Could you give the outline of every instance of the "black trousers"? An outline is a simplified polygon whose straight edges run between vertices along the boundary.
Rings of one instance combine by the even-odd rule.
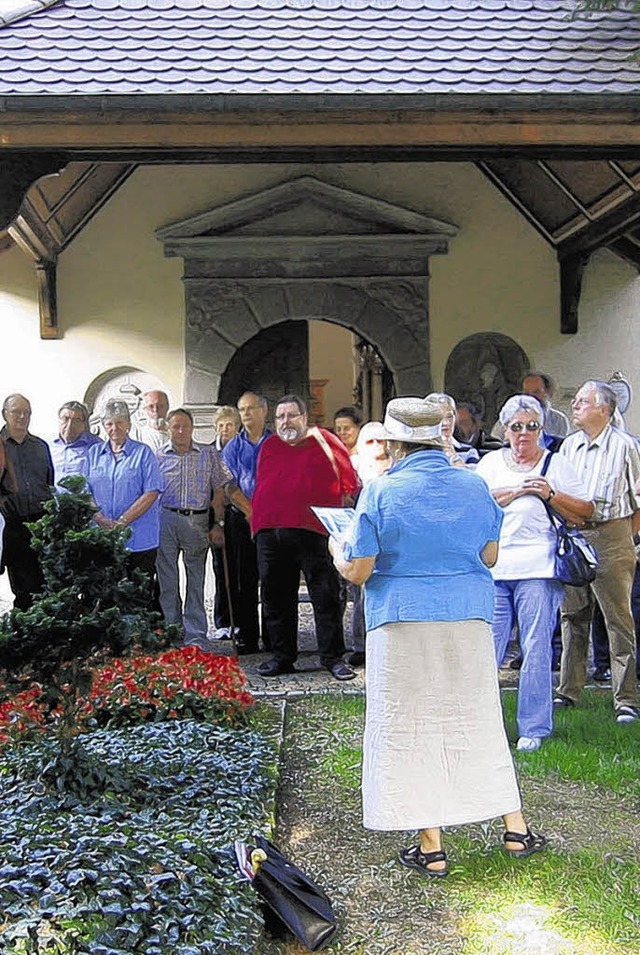
[[[42,515],[32,515],[23,519],[8,515],[6,519],[3,540],[3,563],[7,570],[11,589],[14,595],[14,608],[27,611],[32,605],[36,597],[42,590],[44,581],[37,554],[31,547],[31,534],[25,524],[36,520]]]
[[[214,604],[214,621],[216,628],[228,628],[231,624],[231,620],[227,590],[224,573],[224,566],[222,549],[211,546],[211,552],[215,583]],[[224,513],[225,525],[225,547],[227,544],[226,524],[230,519],[231,507],[227,506]],[[236,615],[237,600],[232,600],[232,606],[234,618],[234,626],[238,626]],[[230,578],[230,586],[233,591],[233,583]],[[214,525],[211,518],[210,529]]]
[[[257,535],[258,563],[266,634],[275,658],[285,665],[291,664],[297,659],[298,611],[298,594],[301,570],[304,575],[314,613],[317,643],[322,664],[327,667],[340,660],[344,652],[344,640],[338,576],[328,551],[327,538],[315,532],[294,528],[261,529]]]
[[[260,636],[259,611],[259,576],[256,544],[251,536],[250,525],[242,513],[233,508],[228,508],[225,517],[225,543],[228,563],[234,623],[239,629],[238,643],[248,650],[257,650]]]

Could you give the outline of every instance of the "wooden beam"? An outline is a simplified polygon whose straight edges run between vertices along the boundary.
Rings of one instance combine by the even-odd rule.
[[[578,253],[560,259],[561,320],[561,325],[560,329],[562,334],[576,334],[578,330],[578,320],[579,306],[584,270],[589,259],[589,253]]]
[[[99,105],[79,105],[71,98],[63,105],[31,106],[27,111],[14,107],[10,97],[2,101],[2,146],[9,149],[104,150],[111,156],[137,158],[136,150],[164,152],[176,148],[195,151],[220,150],[263,150],[366,147],[458,149],[529,149],[540,150],[581,148],[590,152],[596,149],[625,153],[640,149],[640,110],[632,108],[613,110],[506,108],[474,109],[472,97],[464,108],[450,109],[445,102],[437,108],[405,108],[399,103],[390,108],[287,108],[274,97],[256,97],[253,107],[234,110],[207,106],[178,109],[146,106],[143,96],[126,108],[113,106],[103,98]]]
[[[630,229],[640,223],[640,195],[635,194],[609,212],[603,215],[570,238],[558,244],[558,254],[561,259],[568,258],[580,253],[589,253],[600,247],[607,246],[624,235]]]
[[[51,340],[60,338],[58,326],[56,276],[57,261],[40,261],[35,265],[38,288],[38,295],[40,319],[40,335],[42,339]]]

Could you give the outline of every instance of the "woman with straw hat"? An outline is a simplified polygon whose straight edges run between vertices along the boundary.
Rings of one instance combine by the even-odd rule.
[[[496,559],[502,515],[483,481],[465,469],[452,467],[443,449],[442,424],[444,405],[436,398],[397,398],[388,403],[384,422],[393,466],[388,473],[364,487],[357,505],[354,523],[346,541],[331,540],[331,549],[337,569],[348,580],[365,586],[365,612],[367,628],[366,715],[363,764],[363,814],[365,827],[377,830],[419,830],[419,842],[399,852],[401,863],[433,878],[448,874],[446,855],[442,848],[441,828],[502,816],[505,825],[504,846],[509,855],[522,859],[543,848],[547,840],[529,830],[522,814],[520,794],[503,724],[490,624],[493,611],[493,581],[488,568]]]

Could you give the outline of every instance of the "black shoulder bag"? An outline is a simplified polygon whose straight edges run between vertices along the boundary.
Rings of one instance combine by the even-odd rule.
[[[543,501],[549,518],[556,534],[556,543],[554,557],[554,577],[563,583],[570,586],[583,586],[595,580],[599,560],[595,548],[584,536],[579,528],[570,528],[564,519],[554,512],[547,502]],[[556,452],[551,451],[548,455],[539,474],[544,478],[550,465],[552,456]]]

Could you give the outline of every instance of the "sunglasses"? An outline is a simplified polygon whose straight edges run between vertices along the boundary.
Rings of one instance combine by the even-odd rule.
[[[521,422],[513,422],[507,426],[509,430],[515,433],[519,433],[525,430],[529,432],[536,432],[541,430],[541,424],[536,421],[529,421],[525,423]]]

